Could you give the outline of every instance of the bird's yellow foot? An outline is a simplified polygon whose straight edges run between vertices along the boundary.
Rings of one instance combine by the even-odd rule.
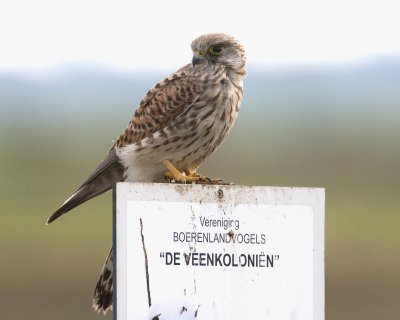
[[[187,177],[191,177],[196,178],[198,179],[194,182],[201,184],[224,184],[224,183],[223,179],[219,178],[208,178],[210,177],[200,175],[194,172],[190,173],[191,172],[185,172]]]
[[[197,177],[191,176],[187,176],[184,174],[180,172],[175,167],[169,160],[164,160],[163,163],[164,165],[168,170],[164,175],[167,181],[171,182],[184,183],[192,183],[197,181],[200,179]]]
[[[211,184],[224,184],[223,180],[219,178],[215,179],[211,179],[205,176],[200,175],[194,172],[186,172],[182,173],[178,170],[175,167],[169,160],[164,160],[163,162],[164,166],[169,170],[165,173],[165,176],[166,180],[170,182],[183,183],[188,183]]]

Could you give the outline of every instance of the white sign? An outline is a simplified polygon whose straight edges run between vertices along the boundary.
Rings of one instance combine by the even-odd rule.
[[[117,272],[116,319],[126,320],[159,319],[198,319],[241,320],[254,318],[261,319],[323,319],[323,189],[214,186],[155,184],[117,184],[116,223]]]

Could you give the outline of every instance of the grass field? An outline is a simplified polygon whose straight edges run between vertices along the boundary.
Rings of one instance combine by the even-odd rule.
[[[400,68],[372,65],[353,71],[344,70],[264,76],[260,71],[246,82],[245,100],[237,124],[225,145],[202,167],[201,172],[211,176],[220,176],[237,184],[256,185],[326,187],[326,319],[398,319],[400,314],[400,234],[400,92]],[[102,159],[111,145],[111,141],[125,126],[141,96],[160,76],[117,75],[91,71],[76,71],[48,78],[32,77],[28,79],[7,75],[0,77],[0,90],[1,204],[0,245],[1,259],[0,292],[0,319],[100,319],[90,308],[94,286],[111,243],[111,195],[107,194],[78,208],[50,226],[45,226],[46,219]]]

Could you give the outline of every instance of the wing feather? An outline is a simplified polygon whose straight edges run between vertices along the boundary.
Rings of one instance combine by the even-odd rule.
[[[124,169],[122,165],[120,164],[114,148],[112,148],[105,159],[104,159],[94,171],[74,193],[71,197],[66,200],[63,205],[48,218],[47,224],[48,224],[74,208],[96,196],[101,194],[111,189],[115,183],[123,179]]]
[[[151,137],[155,132],[160,131],[171,123],[172,120],[193,104],[193,102],[197,99],[200,89],[196,83],[195,75],[191,71],[192,66],[189,63],[167,78],[158,83],[151,89],[148,92],[139,105],[133,117],[125,131],[116,139],[116,147],[119,148],[130,144],[139,142],[147,137]]]
[[[123,180],[124,168],[120,162],[115,149],[117,149],[130,144],[139,142],[147,137],[151,137],[154,133],[162,130],[175,118],[186,111],[196,100],[199,94],[199,88],[196,84],[196,79],[190,64],[188,64],[170,76],[158,83],[151,89],[148,92],[142,100],[127,127],[116,140],[114,145],[106,157],[86,180],[81,185],[71,197],[66,200],[62,206],[49,217],[47,223],[50,223],[62,215],[90,199],[111,189],[116,182]]]

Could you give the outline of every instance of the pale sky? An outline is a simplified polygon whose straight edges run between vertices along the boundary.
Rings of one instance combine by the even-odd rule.
[[[124,70],[137,69],[176,68],[191,61],[190,42],[200,34],[212,32],[225,32],[237,37],[246,49],[249,63],[270,66],[281,66],[335,63],[364,59],[382,54],[400,54],[400,4],[396,1],[381,0],[371,1],[346,0],[318,1],[309,0],[239,1],[200,0],[190,1],[163,1],[41,0],[1,0],[0,5],[0,71],[6,69],[43,69],[66,63],[85,62],[99,63]]]

